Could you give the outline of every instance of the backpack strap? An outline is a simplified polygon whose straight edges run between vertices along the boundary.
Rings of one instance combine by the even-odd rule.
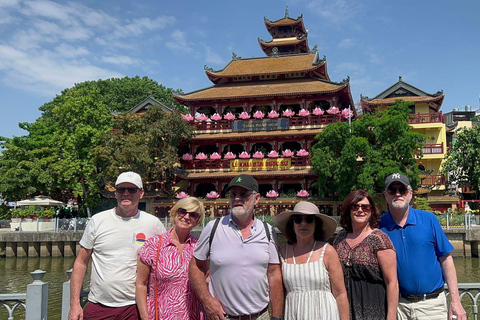
[[[216,218],[216,219],[212,228],[209,239],[209,254],[208,254],[210,257],[211,246],[215,233],[221,218]]]
[[[269,230],[267,222],[263,221],[264,226],[267,237],[268,239],[269,244],[271,240],[271,237],[270,230]]]

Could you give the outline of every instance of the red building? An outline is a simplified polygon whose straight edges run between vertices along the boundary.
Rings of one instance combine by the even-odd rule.
[[[221,71],[205,67],[206,76],[213,82],[212,86],[174,97],[181,104],[187,107],[191,112],[184,117],[195,127],[195,137],[180,151],[188,185],[184,190],[188,194],[200,197],[215,197],[226,198],[225,189],[231,178],[242,172],[250,174],[258,180],[262,197],[272,196],[272,190],[278,194],[305,195],[304,189],[311,195],[317,193],[311,185],[316,179],[308,154],[311,150],[315,135],[330,123],[346,120],[354,107],[348,78],[340,82],[332,82],[328,76],[326,59],[320,57],[316,47],[310,51],[302,16],[295,19],[290,18],[287,11],[285,17],[276,21],[265,20],[265,25],[272,37],[271,42],[257,39],[266,57],[242,59],[234,53],[230,62]]]

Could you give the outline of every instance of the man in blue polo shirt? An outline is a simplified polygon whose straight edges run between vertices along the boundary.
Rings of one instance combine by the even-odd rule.
[[[395,246],[397,258],[397,273],[400,291],[400,297],[397,315],[399,320],[409,319],[414,320],[426,319],[431,320],[440,320],[451,319],[466,320],[466,313],[461,303],[458,290],[456,273],[451,252],[453,247],[446,237],[437,219],[432,213],[414,209],[409,204],[412,198],[413,192],[409,180],[405,175],[395,173],[386,177],[384,194],[389,207],[387,213],[381,217],[380,229],[388,235]],[[448,312],[444,289],[444,278],[447,283],[451,299],[451,306]]]

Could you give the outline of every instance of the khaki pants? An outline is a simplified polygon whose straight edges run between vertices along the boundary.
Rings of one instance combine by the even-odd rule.
[[[446,298],[445,293],[441,292],[438,297],[426,300],[416,302],[412,302],[408,301],[400,296],[397,312],[397,320],[447,320],[448,316],[448,312]]]
[[[251,318],[251,320],[268,320],[270,319],[269,312],[267,311],[265,312],[259,316],[255,318]],[[230,320],[229,316],[227,314],[225,317],[226,320]],[[237,319],[233,317],[231,317],[234,319]]]

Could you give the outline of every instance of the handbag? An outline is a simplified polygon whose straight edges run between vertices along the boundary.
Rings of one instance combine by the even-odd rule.
[[[158,309],[158,296],[157,285],[156,274],[159,257],[160,250],[162,241],[162,238],[160,234],[158,237],[159,238],[159,242],[157,250],[156,256],[153,273],[154,273],[154,278],[153,276],[154,282],[154,297],[155,315],[155,320],[159,320]]]

